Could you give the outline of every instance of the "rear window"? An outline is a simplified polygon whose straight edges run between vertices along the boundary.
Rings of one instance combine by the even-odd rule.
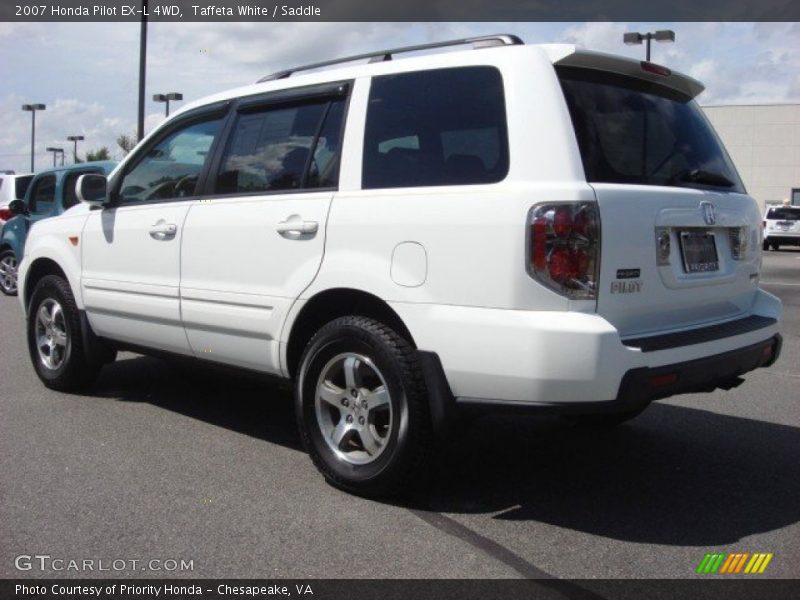
[[[782,207],[780,208],[770,208],[766,218],[770,220],[795,221],[800,220],[800,208],[795,209]]]
[[[574,127],[587,180],[591,182],[678,186],[725,189],[729,191],[744,192],[742,183],[730,159],[699,106],[692,99],[664,87],[632,78],[584,69],[562,67],[557,69]]]
[[[377,77],[372,79],[365,134],[362,188],[381,188],[481,184],[497,182],[505,178],[508,170],[508,149],[505,107],[502,78],[498,70],[493,67],[478,66],[442,69]]]

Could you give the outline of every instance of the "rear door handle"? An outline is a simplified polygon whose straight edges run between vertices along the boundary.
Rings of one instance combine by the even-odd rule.
[[[317,233],[319,226],[318,222],[314,221],[305,221],[298,215],[291,215],[286,221],[282,221],[277,224],[276,231],[285,237],[298,237],[302,235],[309,235]]]
[[[151,237],[157,240],[165,240],[173,238],[177,231],[177,225],[170,223],[166,223],[163,219],[156,222],[151,228],[149,232]]]

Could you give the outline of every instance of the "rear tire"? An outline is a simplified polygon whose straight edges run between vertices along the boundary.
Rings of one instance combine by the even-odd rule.
[[[296,386],[296,414],[302,441],[317,468],[332,485],[352,493],[373,497],[394,495],[409,488],[421,477],[432,439],[426,389],[413,347],[388,326],[367,317],[349,316],[337,319],[322,327],[309,342],[302,355]]]
[[[11,296],[17,296],[17,271],[18,263],[14,252],[10,249],[6,249],[0,253],[0,290],[4,295]]]
[[[778,251],[780,246],[779,245],[779,244],[773,242],[769,245],[771,245],[771,249],[774,251]]]
[[[765,239],[762,243],[762,249],[763,251],[767,251],[770,249],[770,245],[768,241],[766,240]]]
[[[64,279],[56,275],[47,275],[40,280],[34,288],[29,306],[27,322],[27,337],[30,357],[35,370],[41,381],[49,388],[61,391],[73,391],[91,384],[99,372],[100,366],[91,364],[87,359],[81,329],[79,312],[69,285]]]

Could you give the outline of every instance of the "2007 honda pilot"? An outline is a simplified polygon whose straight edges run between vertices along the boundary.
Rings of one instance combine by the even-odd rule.
[[[609,425],[633,417],[657,397],[736,386],[742,373],[775,362],[780,348],[780,301],[758,288],[761,251],[760,215],[714,131],[693,98],[704,89],[698,81],[655,64],[581,50],[569,45],[528,46],[511,35],[456,41],[473,49],[388,60],[408,49],[374,52],[368,64],[341,66],[334,61],[281,72],[258,83],[190,103],[145,138],[108,178],[86,174],[77,184],[84,203],[57,218],[37,223],[30,235],[19,276],[32,364],[45,385],[66,391],[88,383],[119,349],[178,354],[294,379],[297,417],[304,442],[317,467],[332,483],[361,494],[394,494],[422,469],[432,438],[463,410],[524,409],[564,413],[588,424]]]

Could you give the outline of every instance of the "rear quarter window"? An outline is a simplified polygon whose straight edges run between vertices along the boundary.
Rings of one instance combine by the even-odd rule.
[[[501,181],[508,173],[508,146],[505,103],[502,76],[495,67],[475,66],[433,70],[376,77],[372,79],[365,132],[362,184],[363,189],[429,186],[483,184]]]

